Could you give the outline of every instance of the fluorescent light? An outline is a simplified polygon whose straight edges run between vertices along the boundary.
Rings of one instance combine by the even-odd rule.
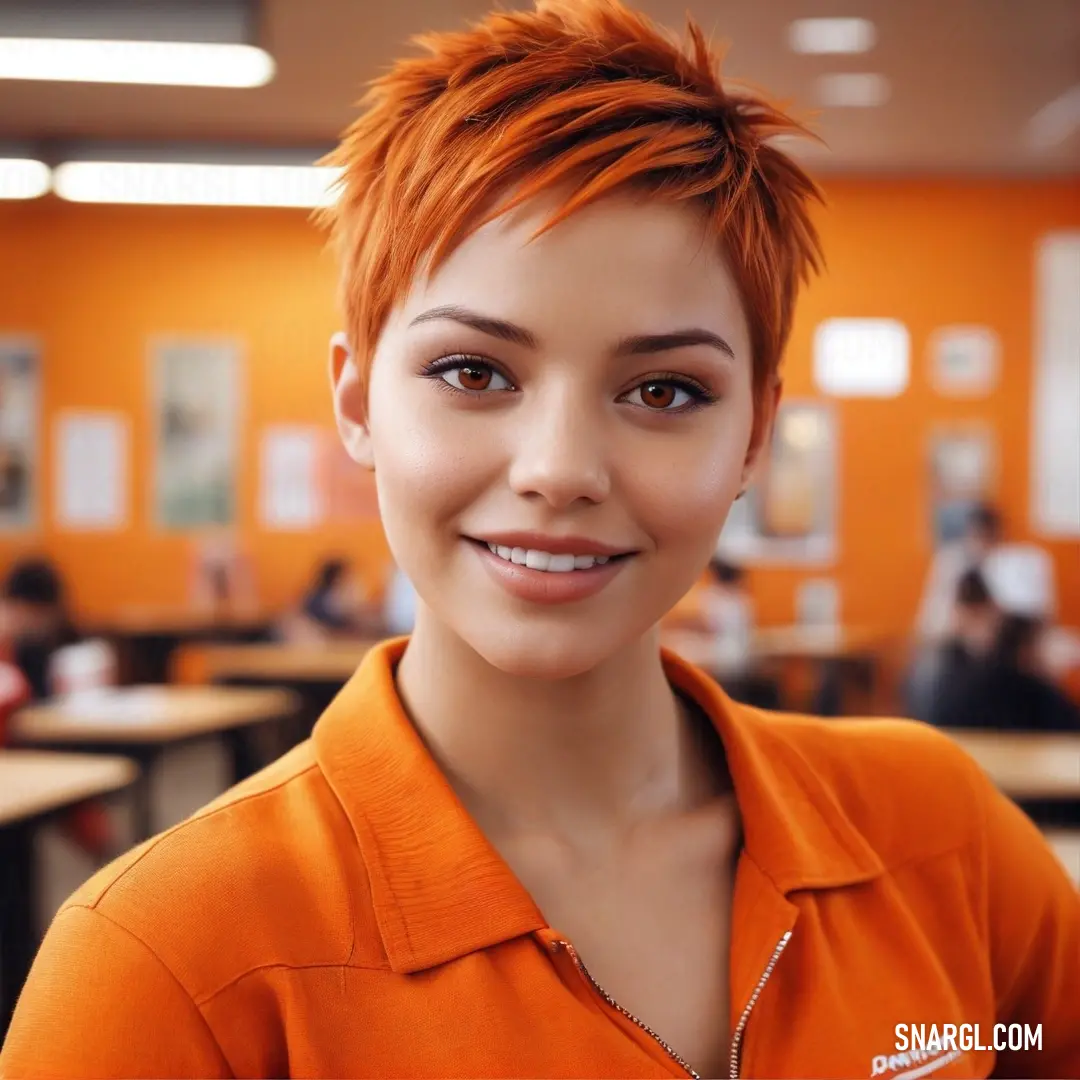
[[[806,18],[793,21],[789,27],[789,46],[795,52],[805,54],[852,54],[865,52],[872,48],[876,40],[876,32],[873,23],[863,18]]]
[[[256,87],[268,83],[275,73],[274,59],[263,50],[251,45],[191,42],[63,39],[0,37],[0,79],[40,80],[69,82],[228,87]]]
[[[1049,149],[1065,141],[1080,128],[1080,83],[1073,86],[1039,110],[1030,120],[1028,126],[1029,143],[1037,149]]]
[[[0,199],[19,200],[33,199],[41,196],[48,192],[50,185],[50,169],[41,161],[24,158],[0,158]]]
[[[890,88],[888,80],[882,75],[874,73],[837,73],[819,76],[817,82],[818,99],[822,105],[833,107],[874,107],[882,105],[889,98]]]
[[[56,167],[53,177],[54,190],[62,198],[77,202],[159,205],[238,206],[313,208],[331,203],[337,195],[331,188],[339,175],[339,170],[319,166],[145,162],[116,162],[70,161]]]

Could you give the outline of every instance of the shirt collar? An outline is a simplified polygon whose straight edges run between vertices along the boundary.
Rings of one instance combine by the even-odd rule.
[[[392,970],[405,973],[418,971],[545,927],[545,919],[526,891],[465,810],[405,714],[394,684],[394,671],[407,642],[397,638],[374,647],[312,732],[316,760],[352,826],[369,874],[374,912]],[[781,893],[800,888],[826,888],[865,880],[881,872],[882,864],[819,777],[783,736],[782,725],[769,715],[734,704],[706,675],[667,651],[663,661],[670,682],[711,717],[724,743],[743,822],[745,852]]]

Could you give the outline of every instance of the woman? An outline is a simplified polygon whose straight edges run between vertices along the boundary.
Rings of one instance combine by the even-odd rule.
[[[1080,709],[1050,678],[1041,661],[1039,642],[1043,628],[1039,621],[1026,615],[1006,613],[1001,619],[990,649],[983,655],[968,656],[945,671],[928,721],[940,727],[1046,731],[1080,731]]]
[[[363,588],[355,578],[346,560],[334,558],[324,560],[317,568],[297,610],[285,619],[279,629],[279,636],[295,642],[316,642],[344,638],[355,638],[372,631],[375,621],[373,614],[365,599]]]
[[[726,94],[698,29],[687,53],[613,0],[548,0],[534,11],[496,13],[468,32],[425,37],[426,56],[403,61],[377,83],[332,161],[345,170],[332,219],[342,251],[346,331],[332,342],[332,374],[338,427],[353,459],[375,473],[386,537],[419,596],[414,634],[374,649],[303,747],[80,889],[53,924],[16,1013],[0,1073],[303,1076],[708,1076],[988,1075],[995,1051],[897,1048],[898,1023],[1041,1022],[1044,1050],[997,1063],[1023,1075],[1063,1075],[1080,1070],[1080,916],[1075,892],[1034,829],[943,735],[901,722],[823,723],[737,707],[700,671],[659,650],[656,625],[705,569],[731,502],[748,480],[780,396],[777,370],[800,278],[818,262],[810,180],[766,139],[796,127],[760,99]]]

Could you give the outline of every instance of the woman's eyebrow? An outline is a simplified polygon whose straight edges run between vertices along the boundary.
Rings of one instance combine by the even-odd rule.
[[[411,320],[410,327],[430,321],[447,320],[456,322],[486,334],[536,351],[540,345],[538,337],[527,329],[509,321],[485,315],[457,305],[444,305],[427,310]],[[719,335],[703,328],[691,328],[672,332],[629,336],[620,340],[613,350],[613,356],[620,357],[654,354],[688,346],[707,345],[734,359],[734,351],[728,342]]]
[[[429,321],[447,320],[454,321],[491,336],[535,350],[540,344],[535,335],[526,329],[508,321],[484,315],[456,305],[448,305],[433,308],[420,314],[410,321],[410,327]]]
[[[707,345],[716,349],[731,359],[735,359],[734,351],[728,342],[719,335],[703,328],[692,328],[665,333],[631,336],[620,341],[615,350],[615,355],[620,356],[641,355],[657,353],[679,348],[698,345]]]

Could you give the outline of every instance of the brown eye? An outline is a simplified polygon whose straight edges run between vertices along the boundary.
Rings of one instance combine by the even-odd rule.
[[[481,391],[488,388],[492,380],[492,372],[488,369],[477,367],[463,367],[458,369],[458,382],[464,390]]]
[[[456,389],[473,393],[508,389],[512,389],[510,382],[501,374],[485,364],[473,362],[463,362],[439,372],[438,377]]]
[[[664,382],[648,382],[638,387],[642,404],[651,409],[664,410],[668,409],[677,401],[678,389],[673,384]]]

